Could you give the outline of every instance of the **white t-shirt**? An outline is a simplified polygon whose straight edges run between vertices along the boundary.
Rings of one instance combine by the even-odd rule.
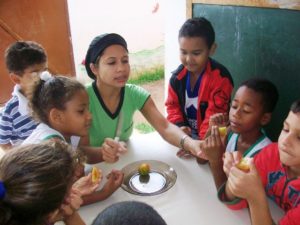
[[[259,151],[263,148],[273,142],[264,134],[244,153],[243,157],[253,157]],[[236,151],[236,147],[239,136],[239,134],[235,133],[230,133],[228,137],[228,142],[226,147],[226,151],[228,152],[232,152]]]
[[[62,134],[56,130],[55,130],[44,123],[40,123],[36,128],[31,134],[31,135],[22,142],[22,145],[29,144],[37,144],[49,139],[56,138],[66,141]],[[74,150],[75,149],[76,149],[79,143],[80,139],[80,137],[76,136],[71,136],[71,144]]]

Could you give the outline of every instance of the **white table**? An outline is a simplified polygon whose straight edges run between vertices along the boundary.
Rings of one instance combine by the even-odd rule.
[[[129,152],[122,156],[119,161],[113,164],[103,163],[97,164],[106,175],[112,168],[121,169],[130,163],[141,160],[159,160],[168,164],[174,168],[177,174],[177,180],[174,186],[166,192],[155,196],[138,196],[129,193],[120,188],[111,196],[106,200],[86,206],[80,208],[79,213],[87,224],[91,224],[97,214],[110,205],[120,201],[133,200],[145,202],[154,207],[166,221],[168,225],[207,225],[211,224],[216,225],[234,225],[251,224],[247,209],[237,211],[233,211],[229,209],[218,200],[217,195],[212,176],[209,169],[208,165],[198,165],[194,159],[181,159],[176,156],[177,148],[168,144],[156,132],[144,135],[138,134],[131,137],[128,143]],[[276,221],[283,215],[282,210],[277,207],[273,202],[270,203],[273,217]]]

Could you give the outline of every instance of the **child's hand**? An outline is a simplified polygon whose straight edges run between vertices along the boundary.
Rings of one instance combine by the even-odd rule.
[[[120,187],[123,181],[124,175],[122,171],[116,170],[113,169],[106,177],[108,180],[104,186],[102,190],[103,191],[107,192],[110,195],[116,190]]]
[[[189,136],[191,136],[191,132],[192,132],[190,127],[188,126],[181,126],[180,129]]]
[[[231,169],[228,178],[228,188],[232,193],[232,194],[236,196],[244,199],[251,200],[255,199],[260,193],[264,193],[264,190],[262,182],[255,166],[253,162],[253,158],[252,157],[249,161],[250,170],[249,172],[245,172],[241,170],[234,166]]]
[[[98,181],[94,183],[93,181],[92,183],[92,174],[90,173],[87,175],[83,177],[82,177],[78,180],[72,185],[72,189],[74,189],[79,190],[82,196],[88,195],[92,193],[98,188],[100,183],[102,179],[102,174],[101,170],[99,170],[101,175],[100,179],[98,179]]]
[[[127,151],[127,147],[125,143],[114,140],[110,138],[106,138],[102,146],[102,156],[104,161],[112,163],[118,161],[120,153],[121,152],[125,152]]]
[[[229,122],[229,118],[227,113],[219,113],[215,114],[211,116],[210,115],[209,122],[209,128],[211,128],[213,126],[219,126],[217,127],[227,126]]]
[[[233,167],[242,159],[242,154],[240,152],[236,151],[234,152],[226,152],[224,153],[223,162],[223,169],[227,177],[228,177],[231,169]]]
[[[83,165],[79,163],[76,165],[76,166],[74,174],[74,181],[76,181],[82,177],[84,176],[84,165]]]
[[[217,126],[213,126],[211,130],[211,135],[207,137],[204,141],[202,145],[202,150],[206,156],[208,160],[212,163],[221,161],[225,150],[224,144],[222,143],[218,128]]]
[[[83,202],[80,191],[75,189],[71,189],[71,191],[69,195],[64,199],[64,203],[61,205],[60,209],[60,213],[63,217],[64,218],[70,216],[76,211],[77,211]]]

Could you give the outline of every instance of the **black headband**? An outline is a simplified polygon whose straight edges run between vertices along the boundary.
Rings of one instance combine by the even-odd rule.
[[[96,61],[99,55],[101,55],[104,50],[108,47],[112,45],[119,45],[123,46],[128,52],[126,40],[121,36],[117,34],[113,33],[108,33],[110,34],[106,34],[100,35],[94,38],[89,47],[86,55],[85,62],[85,66],[87,73],[89,77],[95,80],[96,78],[94,74],[91,70],[90,67],[90,63],[96,63]]]

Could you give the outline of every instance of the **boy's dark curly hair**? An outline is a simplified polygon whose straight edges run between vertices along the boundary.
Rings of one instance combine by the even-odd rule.
[[[205,39],[208,47],[210,49],[215,41],[215,33],[213,27],[209,21],[205,18],[204,17],[201,17],[197,18],[192,18],[187,20],[182,26],[179,31],[179,37],[177,38],[186,37],[200,37]]]
[[[25,70],[26,69],[31,66],[44,63],[47,61],[47,56],[45,51],[43,47],[39,44],[35,42],[31,41],[17,41],[8,47],[5,52],[5,58],[6,66],[9,72],[13,72],[17,75],[22,76]]]

